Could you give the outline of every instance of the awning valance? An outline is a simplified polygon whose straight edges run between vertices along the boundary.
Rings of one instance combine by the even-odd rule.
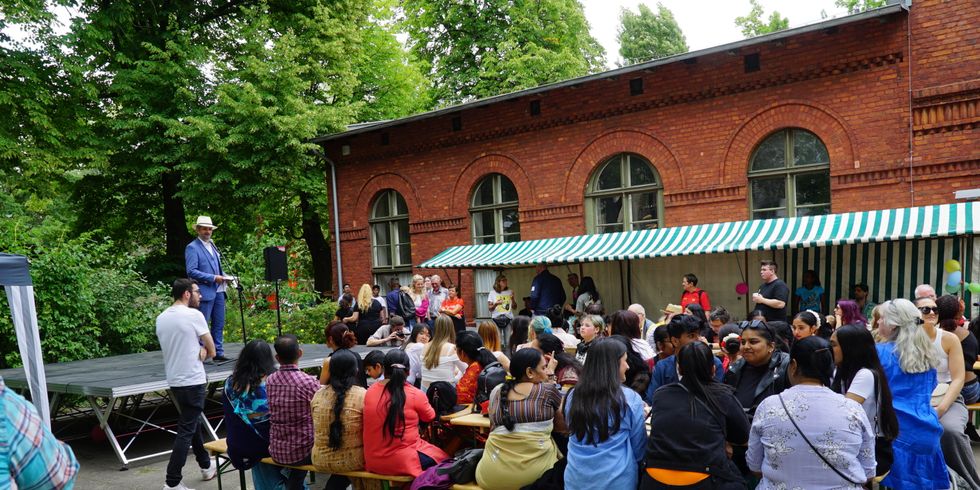
[[[813,216],[705,224],[648,230],[555,238],[508,243],[451,247],[421,264],[420,268],[488,268],[521,266],[542,263],[570,263],[626,260],[673,256],[835,245],[844,243],[873,242],[978,234],[980,227],[980,202],[962,203]]]

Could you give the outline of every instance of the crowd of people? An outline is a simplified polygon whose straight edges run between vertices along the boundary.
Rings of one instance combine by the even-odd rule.
[[[310,464],[331,476],[326,489],[364,488],[368,483],[337,475],[354,470],[417,477],[442,466],[461,445],[481,444],[484,451],[475,468],[475,481],[483,489],[550,488],[557,482],[567,488],[867,488],[876,477],[888,488],[945,489],[958,482],[968,488],[980,488],[970,440],[975,435],[966,406],[980,398],[980,386],[972,369],[978,357],[977,319],[967,323],[964,303],[952,295],[938,297],[929,285],[917,287],[914,298],[872,303],[865,285],[856,285],[854,297],[835,302],[833,312],[820,312],[822,290],[809,273],[792,299],[775,263],[765,260],[760,267],[761,287],[751,297],[757,308],[740,322],[723,306],[713,305],[693,274],[683,276],[680,304],[665,308],[659,320],[649,319],[642,304],[607,313],[592,277],[575,278],[570,301],[560,281],[540,266],[524,311],[514,314],[514,296],[501,273],[486,302],[492,317],[469,330],[459,324],[466,310],[455,286],[443,287],[440,278],[415,276],[410,287],[400,288],[395,279],[387,296],[364,284],[325,329],[326,344],[334,351],[323,365],[319,379],[296,369],[302,351],[294,336],[283,335],[271,346],[257,339],[246,345],[224,390],[229,452],[237,468],[251,469],[256,488],[304,488],[304,473],[258,462],[269,455],[280,465]],[[471,403],[490,419],[486,436],[463,436],[458,429],[440,430],[440,417]],[[370,351],[363,359],[351,350],[356,344],[389,349]],[[201,325],[195,331],[205,340],[200,359],[214,354]]]

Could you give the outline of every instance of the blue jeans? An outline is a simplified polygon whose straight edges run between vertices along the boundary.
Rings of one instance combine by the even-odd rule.
[[[972,384],[968,384],[963,387],[961,391],[961,394],[964,398],[966,405],[976,403],[979,398],[980,400],[980,382],[973,382]]]
[[[201,301],[198,308],[202,313],[210,325],[210,332],[215,343],[216,355],[223,355],[223,330],[225,323],[225,313],[226,293],[217,293],[214,300],[210,301]]]
[[[256,490],[269,490],[308,489],[305,480],[307,473],[306,471],[300,471],[262,463],[258,463],[251,469],[253,484]],[[309,464],[309,460],[297,463]]]
[[[196,461],[202,469],[210,467],[211,463],[210,454],[203,448],[203,437],[200,429],[201,415],[203,411],[206,395],[206,384],[191,386],[170,388],[174,402],[178,407],[180,411],[176,429],[177,434],[166,472],[166,484],[172,487],[176,486],[182,481],[182,469],[186,461],[188,448],[190,446],[194,452]]]

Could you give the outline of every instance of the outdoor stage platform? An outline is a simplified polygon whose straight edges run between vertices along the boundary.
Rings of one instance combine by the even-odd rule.
[[[124,469],[129,463],[170,453],[166,451],[128,458],[127,452],[141,433],[155,429],[175,433],[172,429],[153,422],[153,418],[164,404],[158,399],[146,403],[153,408],[148,415],[143,416],[138,413],[147,394],[158,393],[163,402],[172,400],[165,377],[162,351],[148,352],[44,365],[46,382],[50,397],[52,419],[56,416],[62,395],[80,395],[86,398]],[[232,360],[221,364],[204,364],[211,395],[231,375],[236,361]],[[300,368],[320,367],[332,350],[321,344],[302,344],[303,356],[298,364]],[[0,375],[8,387],[22,391],[28,388],[23,368],[0,370]],[[224,346],[225,356],[236,359],[244,344],[227,342]],[[139,428],[128,434],[117,436],[114,427],[120,428],[124,423],[137,423]],[[217,439],[215,428],[206,416],[202,415],[205,430],[212,438]],[[386,350],[390,348],[357,346],[351,350],[362,356],[375,349]],[[123,445],[121,439],[127,439]]]

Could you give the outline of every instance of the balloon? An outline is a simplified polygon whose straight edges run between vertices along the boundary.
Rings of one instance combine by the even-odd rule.
[[[959,286],[962,281],[962,272],[958,270],[949,273],[947,277],[947,282],[946,280],[947,285],[959,287]]]
[[[951,272],[961,271],[961,265],[957,260],[951,259],[945,262],[944,266],[947,273],[953,273]]]
[[[749,285],[746,283],[742,282],[737,284],[736,283],[735,290],[738,295],[743,295],[747,294],[749,290]]]
[[[959,284],[954,285],[948,284],[947,283],[944,287],[945,291],[950,294],[955,294],[959,292],[960,288]]]
[[[980,282],[976,282],[974,283],[970,283],[968,286],[969,291],[974,294],[980,294]]]

